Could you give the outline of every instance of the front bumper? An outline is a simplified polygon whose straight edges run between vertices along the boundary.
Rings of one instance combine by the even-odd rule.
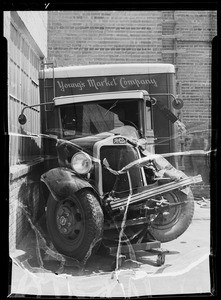
[[[112,199],[108,202],[112,210],[120,209],[124,209],[127,205],[138,203],[143,201],[151,197],[157,196],[173,190],[176,189],[181,189],[192,184],[195,184],[203,181],[201,175],[197,175],[197,176],[190,177],[176,181],[171,182],[163,185],[152,188],[136,194],[129,195],[128,197]]]

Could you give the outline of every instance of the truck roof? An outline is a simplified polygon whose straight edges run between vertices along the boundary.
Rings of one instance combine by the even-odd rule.
[[[54,102],[55,106],[60,105],[64,105],[73,103],[86,102],[104,100],[118,99],[116,100],[123,99],[141,99],[145,96],[149,95],[147,91],[143,90],[131,90],[129,91],[109,92],[101,93],[85,94],[75,95],[56,97],[54,98]]]
[[[40,71],[39,76],[40,79],[44,78],[53,78],[53,72],[55,78],[64,78],[79,77],[102,76],[128,75],[143,74],[167,73],[175,73],[175,69],[174,65],[170,64],[162,63],[132,63],[130,64],[105,64],[95,65],[75,66],[57,67],[53,68],[49,68]]]

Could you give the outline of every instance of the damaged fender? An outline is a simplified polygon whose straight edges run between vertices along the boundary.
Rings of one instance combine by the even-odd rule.
[[[180,180],[189,178],[185,173],[180,170],[179,170],[174,167],[164,158],[162,154],[161,155],[155,154],[151,154],[156,165],[159,171],[158,172],[158,176],[163,178],[162,181],[162,183],[166,183],[167,182],[163,179],[167,178],[169,183],[171,181],[179,182]],[[183,187],[185,188],[180,189],[181,192],[187,195],[191,192],[189,191],[191,191],[189,186]],[[144,161],[149,158],[150,154],[145,150],[141,152],[145,155],[144,160]],[[173,154],[174,156],[174,153],[170,153]],[[160,179],[159,182],[160,184]]]
[[[96,194],[98,194],[97,193],[92,185],[88,182],[76,176],[71,170],[64,167],[59,167],[50,170],[42,175],[41,177],[41,181],[45,183],[54,198],[58,201],[62,200],[64,197],[68,195],[70,191],[74,192],[75,193],[84,188],[89,188],[94,190]]]
[[[85,180],[78,177],[69,169],[62,167],[58,167],[47,172],[41,176],[41,180],[45,183],[51,193],[48,199],[47,204],[46,222],[48,234],[52,243],[58,252],[67,256],[71,257],[84,264],[92,253],[92,250],[97,251],[95,246],[99,247],[99,244],[102,237],[103,227],[103,212],[98,199],[95,194],[92,186]]]

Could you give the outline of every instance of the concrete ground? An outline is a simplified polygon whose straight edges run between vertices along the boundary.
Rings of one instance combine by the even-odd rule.
[[[110,256],[98,254],[90,257],[84,269],[79,269],[73,260],[65,261],[62,256],[55,252],[49,252],[45,251],[44,238],[41,237],[36,240],[36,234],[33,230],[20,247],[11,255],[12,261],[11,294],[71,296],[110,297],[125,297],[155,295],[210,293],[210,270],[209,266],[210,244],[210,201],[195,202],[195,210],[193,222],[184,234],[175,240],[167,243],[161,244],[162,248],[168,251],[165,262],[162,266],[156,266],[156,255],[150,256],[145,252],[141,252],[137,254],[136,261],[126,260],[119,270],[115,271],[113,269],[114,258]]]

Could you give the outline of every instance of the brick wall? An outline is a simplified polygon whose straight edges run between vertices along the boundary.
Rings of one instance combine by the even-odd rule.
[[[196,125],[205,123],[205,129],[208,128],[211,114],[211,43],[213,38],[216,34],[216,12],[198,11],[175,11],[175,19],[177,23],[176,27],[176,31],[180,36],[177,41],[178,48],[185,51],[182,55],[178,55],[177,62],[178,68],[178,77],[182,84],[182,93],[185,98],[185,106],[183,110],[183,118],[189,127],[193,126],[194,122]]]
[[[10,253],[18,248],[23,239],[27,234],[30,229],[32,224],[35,225],[44,212],[45,205],[42,190],[40,179],[40,175],[44,172],[44,166],[43,161],[27,166],[21,165],[12,167],[10,171],[9,209],[10,213],[9,218],[9,245]]]
[[[138,12],[136,11],[131,12],[127,11],[59,11],[53,12],[49,12],[48,35],[48,59],[55,57],[59,66],[96,64],[107,63],[122,63],[145,62],[157,62],[161,61],[161,51],[162,43],[161,34],[162,30],[161,19],[161,12],[154,11],[150,13],[143,11]]]

